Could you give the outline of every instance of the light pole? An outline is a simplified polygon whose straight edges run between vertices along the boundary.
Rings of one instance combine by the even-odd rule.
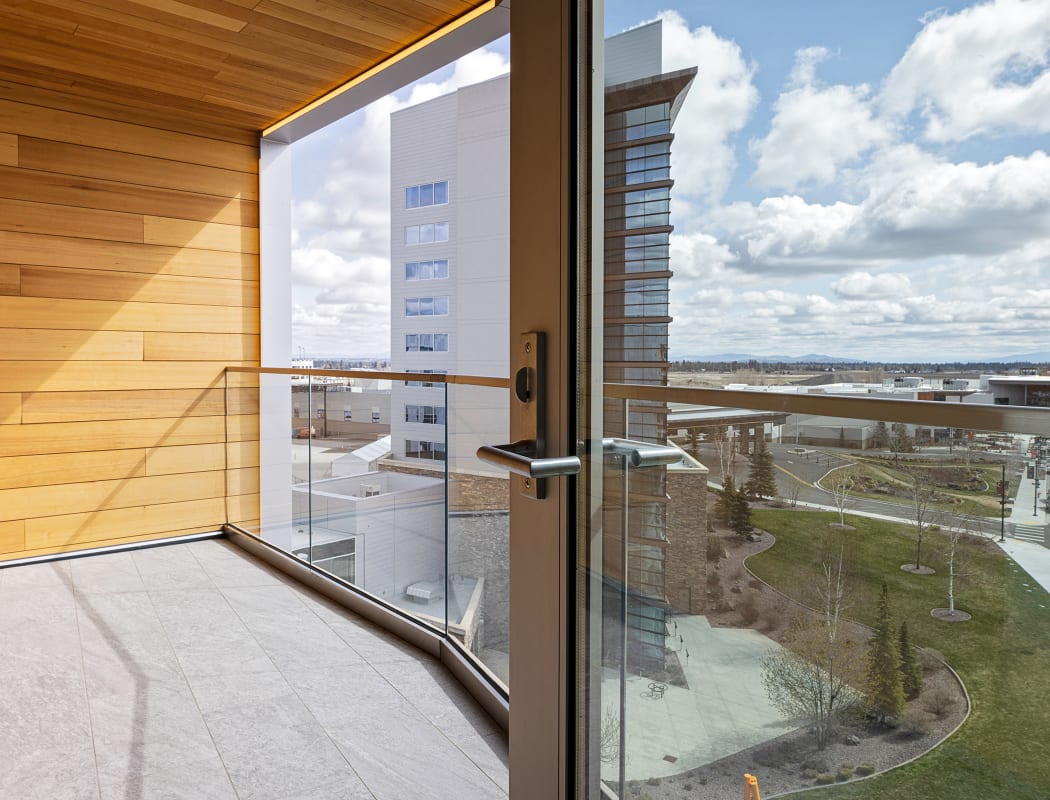
[[[1000,496],[1001,516],[1000,543],[1005,542],[1005,511],[1007,490],[1006,475],[1006,465],[1004,461],[1001,466]]]
[[[1038,451],[1036,449],[1034,459],[1034,483],[1033,506],[1033,516],[1038,516],[1039,475],[1039,458]]]

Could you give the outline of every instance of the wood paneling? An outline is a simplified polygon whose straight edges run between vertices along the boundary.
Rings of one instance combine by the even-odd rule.
[[[0,165],[16,165],[18,162],[18,136],[8,133],[0,133]]]
[[[76,176],[49,171],[0,166],[0,197],[25,199],[41,203],[140,214],[147,214],[207,222],[254,227],[258,226],[258,206],[255,202],[214,196],[197,192],[131,184],[123,182]]]
[[[0,131],[72,144],[100,147],[127,153],[254,174],[257,169],[257,148],[226,142],[202,139],[194,136],[57,109],[12,102],[0,98]],[[0,50],[4,36],[0,31]]]
[[[79,361],[65,363],[58,367],[47,362],[0,361],[0,385],[12,392],[68,392],[118,390],[175,390],[189,387],[202,389],[223,386],[222,368],[214,363],[192,363],[188,362],[166,363],[137,361],[117,362]]]
[[[104,102],[115,98],[151,118],[163,115],[198,121],[202,124],[261,129],[337,85],[358,75],[469,10],[474,4],[460,0],[384,0],[380,2],[330,3],[317,0],[191,0],[24,0],[0,5],[0,73],[15,77],[22,84],[52,91],[60,89],[87,101]],[[115,149],[129,150],[136,144],[117,137]],[[105,139],[95,131],[87,131],[91,139]]]
[[[70,237],[48,236],[0,230],[0,250],[7,259],[22,266],[42,266],[143,274],[147,276],[159,274],[234,280],[253,279],[257,273],[257,258],[255,254],[200,250],[196,249],[87,240]],[[89,274],[83,279],[92,280]]]
[[[91,299],[184,304],[196,303],[219,306],[258,306],[258,282],[162,275],[152,276],[148,281],[137,275],[89,270],[71,270],[56,268],[23,267],[21,271],[21,295],[27,296],[74,299]]]
[[[22,420],[22,401],[20,393],[0,393],[0,425],[19,424]]]
[[[103,510],[153,504],[162,496],[169,502],[189,501],[204,498],[223,497],[225,493],[225,474],[221,471],[72,483],[65,483],[58,492],[53,486],[33,487],[0,490],[0,521],[25,519],[37,516],[45,509],[51,515],[64,515],[74,513],[92,513]]]
[[[172,419],[121,421],[77,422],[57,424],[0,425],[0,453],[10,456],[97,451],[109,451],[190,444],[201,444],[224,441],[224,417],[189,417]],[[252,426],[238,423],[237,429],[240,436],[234,441],[248,441],[252,439]],[[258,437],[257,417],[253,437]]]
[[[210,444],[154,448],[146,452],[145,470],[148,475],[153,476],[225,469],[226,465],[226,446],[221,443]]]
[[[20,0],[0,4],[0,366],[0,551],[6,559],[219,528],[226,520],[259,520],[258,379],[239,375],[227,392],[222,365],[259,363],[258,131],[471,10],[472,0],[387,0],[346,4],[308,0]]]
[[[188,501],[64,515],[55,515],[27,520],[25,524],[25,545],[28,555],[35,555],[42,551],[55,552],[92,546],[93,547],[145,539],[162,535],[208,531],[217,529],[213,521],[225,517],[223,498],[207,498]]]
[[[80,482],[88,480],[106,480],[146,476],[146,451],[142,449],[130,450],[36,455],[4,458],[0,458],[0,489],[10,489]]]
[[[22,136],[19,144],[18,165],[25,168],[74,176],[106,179],[135,186],[161,188],[197,193],[218,198],[236,198],[249,201],[258,201],[258,178],[253,174],[153,157],[143,156],[105,149],[27,137]]]
[[[14,200],[0,198],[0,230],[57,235],[112,241],[143,242],[143,217],[139,215]]]
[[[0,522],[0,554],[4,554],[17,553],[25,548],[25,523],[22,519],[13,521]]]
[[[213,223],[202,224],[195,221],[147,216],[144,220],[144,241],[148,244],[167,245],[208,250],[216,250],[240,253],[258,253],[258,229]]]
[[[259,308],[213,306],[166,303],[115,302],[92,300],[71,300],[0,296],[0,328],[34,328],[80,330],[115,330],[235,333],[246,330],[257,334],[259,328]]]
[[[230,469],[226,471],[227,481],[226,488],[228,495],[233,496],[258,494],[260,489],[259,474],[258,467],[248,469]]]
[[[0,295],[16,295],[20,293],[20,266],[13,264],[0,264]]]
[[[143,333],[137,332],[38,330],[10,330],[4,335],[0,349],[0,361],[36,361],[40,362],[91,361],[135,361],[143,358]]]
[[[32,392],[21,395],[21,420],[27,423],[72,422],[99,420],[130,420],[192,416],[221,416],[224,412],[226,400],[223,388],[211,389],[127,390],[74,391],[66,392]],[[228,395],[231,413],[242,414],[255,412],[258,408],[258,390],[250,388],[231,388]]]
[[[226,363],[259,361],[259,337],[224,334],[198,334],[146,333],[144,345],[144,359],[149,360],[172,361],[199,361],[203,359],[218,361]]]

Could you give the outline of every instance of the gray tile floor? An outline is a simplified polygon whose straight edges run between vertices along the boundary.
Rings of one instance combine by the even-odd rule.
[[[437,662],[411,646],[273,572],[224,540],[210,540],[0,570],[0,798],[7,800],[411,800],[487,800],[507,797],[507,759],[504,733]]]

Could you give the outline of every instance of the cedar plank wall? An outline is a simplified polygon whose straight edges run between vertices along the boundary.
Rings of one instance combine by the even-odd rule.
[[[258,392],[241,376],[231,393],[230,445],[225,444],[223,366],[259,364],[257,149],[244,135],[163,130],[146,120],[115,121],[86,106],[80,112],[51,103],[43,92],[39,101],[0,100],[0,560],[215,529],[228,519],[258,518]]]

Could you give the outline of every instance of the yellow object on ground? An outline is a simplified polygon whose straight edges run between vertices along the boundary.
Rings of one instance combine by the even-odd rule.
[[[750,774],[744,774],[744,800],[761,800],[760,795],[757,777]]]

